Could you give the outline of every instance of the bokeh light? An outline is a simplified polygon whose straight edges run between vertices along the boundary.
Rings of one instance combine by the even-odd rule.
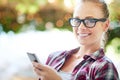
[[[57,28],[58,27],[62,27],[64,24],[63,20],[58,20],[56,23]]]

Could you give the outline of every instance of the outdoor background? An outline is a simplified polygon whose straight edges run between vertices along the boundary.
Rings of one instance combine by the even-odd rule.
[[[0,0],[0,80],[25,80],[27,79],[32,80],[36,80],[37,76],[33,70],[32,65],[26,53],[27,52],[31,52],[36,54],[44,65],[48,55],[53,52],[61,50],[68,50],[73,48],[78,47],[78,44],[74,37],[72,33],[72,29],[69,24],[68,21],[69,18],[72,17],[72,14],[75,3],[75,0]],[[114,63],[120,75],[120,0],[106,0],[107,5],[108,4],[110,12],[110,18],[111,22],[110,26],[109,35],[108,41],[105,48],[106,50],[106,54]]]

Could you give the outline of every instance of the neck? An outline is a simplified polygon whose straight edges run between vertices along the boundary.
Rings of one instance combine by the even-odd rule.
[[[76,53],[76,57],[83,57],[85,55],[89,55],[100,49],[100,45],[96,44],[96,45],[83,46],[81,46],[79,51]]]

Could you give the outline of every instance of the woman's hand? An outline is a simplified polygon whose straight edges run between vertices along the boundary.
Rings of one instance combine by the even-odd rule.
[[[33,62],[34,71],[35,71],[40,78],[42,80],[62,80],[60,76],[58,75],[57,71],[54,70],[54,69],[47,65],[43,65],[39,63]]]

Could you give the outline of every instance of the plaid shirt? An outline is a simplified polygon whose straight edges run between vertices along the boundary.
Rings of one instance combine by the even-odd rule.
[[[86,55],[82,58],[84,58],[83,61],[80,62],[74,69],[72,73],[73,73],[71,80],[119,80],[119,78],[118,73],[114,65],[109,58],[106,57],[104,53],[103,49],[101,49],[95,52],[91,55]],[[66,59],[69,59],[70,56],[78,51],[81,48],[77,48],[69,51],[64,51],[56,52],[52,54],[50,54],[47,60],[46,64],[52,67],[58,71],[60,70],[64,63],[65,63]]]

